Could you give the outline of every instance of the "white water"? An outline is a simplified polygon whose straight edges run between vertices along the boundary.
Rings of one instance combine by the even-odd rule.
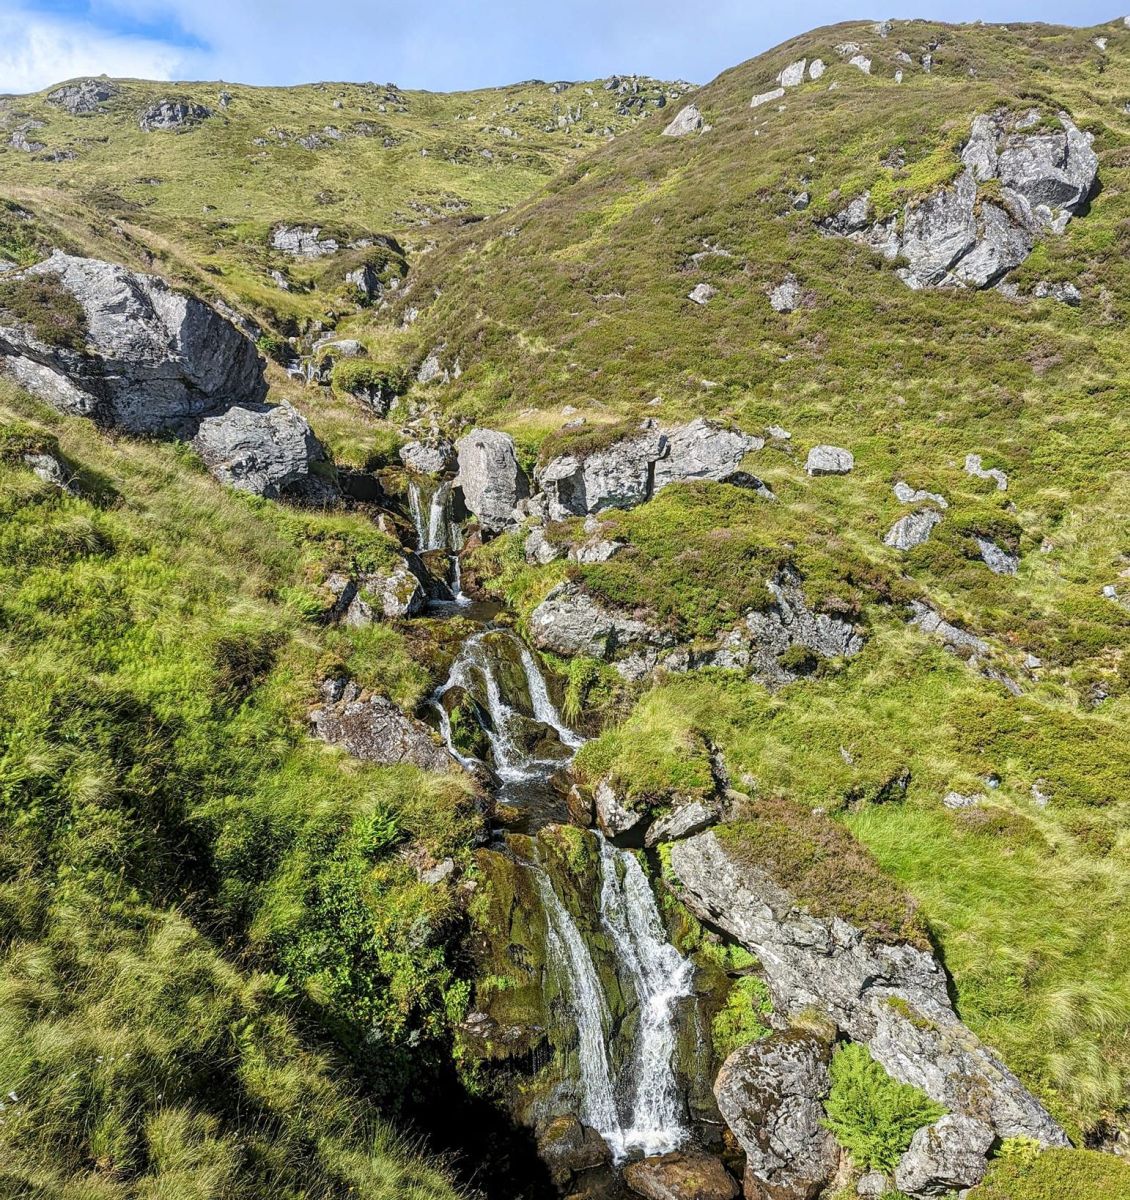
[[[451,514],[452,485],[450,481],[441,481],[430,495],[425,515],[424,499],[419,482],[412,478],[408,483],[409,507],[416,533],[418,551],[425,552],[436,550],[447,550],[451,573],[451,590],[456,604],[465,605],[472,603],[462,592],[459,552],[461,548],[461,536],[459,528]]]
[[[615,949],[617,973],[625,996],[638,1004],[637,1037],[631,1055],[613,1055],[610,1042],[613,1021],[592,955],[573,916],[555,890],[549,874],[539,865],[530,865],[546,918],[548,960],[557,966],[570,1017],[577,1030],[582,1122],[602,1134],[618,1164],[633,1154],[660,1155],[680,1147],[689,1136],[674,1068],[680,1003],[692,995],[693,968],[667,940],[652,888],[636,856],[596,834],[600,848],[599,918]],[[517,710],[504,697],[490,638],[510,640],[523,667],[533,718],[554,729],[562,743],[574,752],[584,740],[566,726],[549,696],[545,680],[532,653],[511,630],[482,630],[465,641],[447,679],[434,695],[443,735],[455,756],[466,765],[475,762],[456,750],[442,696],[451,686],[462,686],[476,696],[489,713],[492,728],[487,729],[496,773],[504,783],[545,778],[562,765],[560,760],[542,762],[526,756],[507,730]]]

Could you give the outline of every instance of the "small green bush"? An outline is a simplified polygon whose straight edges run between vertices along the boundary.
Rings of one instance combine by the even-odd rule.
[[[39,339],[50,346],[81,351],[86,343],[87,327],[85,311],[77,299],[65,288],[59,275],[52,272],[26,276],[0,284],[0,308],[17,321],[29,325]]]
[[[938,1119],[946,1111],[917,1088],[894,1081],[872,1057],[865,1046],[853,1043],[842,1047],[835,1054],[831,1067],[832,1088],[825,1106],[827,1114],[826,1126],[850,1153],[857,1167],[863,1170],[893,1171],[917,1129]]]
[[[390,397],[398,392],[403,383],[402,373],[396,368],[367,359],[343,359],[334,365],[331,378],[334,391],[343,394],[367,393]]]
[[[750,975],[738,979],[728,993],[724,1007],[715,1014],[711,1028],[713,1045],[719,1060],[723,1060],[734,1050],[766,1036],[771,1030],[766,1020],[773,1010],[767,986],[759,977]]]

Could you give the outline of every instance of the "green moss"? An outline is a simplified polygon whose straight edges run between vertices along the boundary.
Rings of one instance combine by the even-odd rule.
[[[79,351],[85,347],[87,331],[85,310],[76,298],[65,288],[59,275],[49,272],[0,282],[0,309],[12,320],[28,325],[39,340],[50,346]]]
[[[1130,1164],[1115,1156],[1087,1150],[1050,1149],[1035,1156],[1003,1156],[991,1163],[985,1180],[970,1193],[970,1200],[1120,1200],[1130,1193]]]

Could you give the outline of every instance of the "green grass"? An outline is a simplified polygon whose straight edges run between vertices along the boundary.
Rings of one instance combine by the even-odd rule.
[[[450,1196],[449,1178],[377,1128],[445,1055],[451,1027],[468,996],[447,951],[459,920],[451,892],[419,884],[410,855],[466,857],[476,819],[459,781],[347,761],[309,738],[303,713],[323,672],[343,669],[410,706],[432,685],[395,629],[385,626],[349,633],[314,624],[288,598],[335,566],[370,569],[388,555],[388,540],[361,517],[299,513],[224,491],[176,446],[104,442],[84,421],[55,419],[4,387],[1,420],[12,444],[57,445],[79,467],[80,497],[41,484],[19,463],[0,463],[0,821],[4,828],[0,897],[0,1076],[19,1099],[7,1103],[0,1134],[5,1185],[29,1196],[347,1195]]]
[[[1130,1194],[1130,1164],[1118,1157],[1086,1150],[1048,1150],[1029,1160],[1002,1158],[992,1163],[984,1181],[970,1193],[970,1200],[1118,1200]]]

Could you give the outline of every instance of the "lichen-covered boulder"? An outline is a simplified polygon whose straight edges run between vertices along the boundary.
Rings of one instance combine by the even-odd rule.
[[[531,637],[538,648],[567,657],[582,655],[602,659],[613,659],[620,650],[627,648],[668,645],[670,641],[645,622],[605,608],[574,584],[566,583],[553,589],[530,616]]]
[[[182,100],[162,100],[146,108],[139,117],[139,127],[147,132],[189,129],[197,125],[212,115],[212,111],[204,105],[181,99]]]
[[[993,1128],[982,1121],[969,1117],[945,1115],[932,1125],[918,1129],[895,1170],[895,1184],[900,1192],[915,1198],[941,1196],[980,1184],[986,1171],[988,1153],[995,1139]]]
[[[584,455],[564,454],[556,457],[536,472],[536,481],[547,497],[549,518],[555,520],[602,511],[611,508],[630,508],[648,499],[651,495],[653,465],[665,454],[666,438],[655,428],[645,428],[635,435],[618,441]]]
[[[737,1181],[731,1176],[719,1159],[689,1146],[685,1149],[631,1163],[624,1169],[624,1180],[631,1191],[647,1200],[735,1200],[739,1193]]]
[[[325,703],[309,713],[314,734],[329,744],[341,746],[354,757],[382,765],[412,764],[428,771],[454,771],[458,765],[425,724],[406,714],[390,700],[380,695],[366,695],[354,684],[332,679],[323,687]]]
[[[514,510],[518,502],[530,496],[528,480],[517,460],[513,439],[507,434],[492,430],[477,428],[458,440],[455,446],[458,465],[456,485],[461,489],[464,503],[486,534],[498,533],[514,523]]]
[[[267,395],[262,362],[253,342],[209,305],[170,286],[165,280],[99,260],[55,252],[46,261],[4,277],[6,288],[34,279],[53,280],[81,306],[83,349],[44,341],[33,326],[4,313],[0,288],[0,352],[7,374],[64,413],[85,416],[134,434],[176,433],[190,436],[199,417],[234,404],[257,404]]]
[[[271,246],[278,251],[298,257],[316,258],[331,255],[339,251],[341,246],[337,239],[328,235],[323,238],[321,227],[306,228],[295,226],[280,225],[274,229],[271,236]]]
[[[667,433],[665,454],[654,463],[653,492],[671,483],[700,479],[726,481],[738,471],[746,453],[763,448],[763,440],[706,418],[698,418]]]
[[[334,604],[330,615],[349,627],[359,627],[371,624],[382,617],[390,619],[413,617],[425,608],[428,597],[425,586],[406,560],[399,560],[389,571],[365,573],[354,579],[338,572],[330,576],[325,585],[334,597]]]
[[[401,447],[398,453],[402,463],[408,469],[425,475],[441,475],[454,468],[456,464],[455,450],[451,443],[442,438],[427,442],[411,441]]]
[[[336,499],[337,491],[334,486],[311,472],[312,464],[325,458],[323,449],[303,416],[284,400],[277,407],[258,404],[236,405],[200,421],[193,442],[211,473],[222,482],[238,490],[274,499],[289,495],[314,501]]]
[[[896,521],[883,538],[884,545],[902,551],[906,551],[925,543],[929,538],[934,528],[942,519],[940,514],[935,509],[929,508],[910,513]]]
[[[746,1194],[772,1200],[811,1200],[819,1194],[837,1169],[839,1151],[835,1138],[822,1124],[824,1116],[822,1101],[830,1089],[829,1063],[832,1055],[829,1043],[809,1033],[790,1029],[737,1049],[725,1061],[713,1086],[720,1113],[746,1154]]]

